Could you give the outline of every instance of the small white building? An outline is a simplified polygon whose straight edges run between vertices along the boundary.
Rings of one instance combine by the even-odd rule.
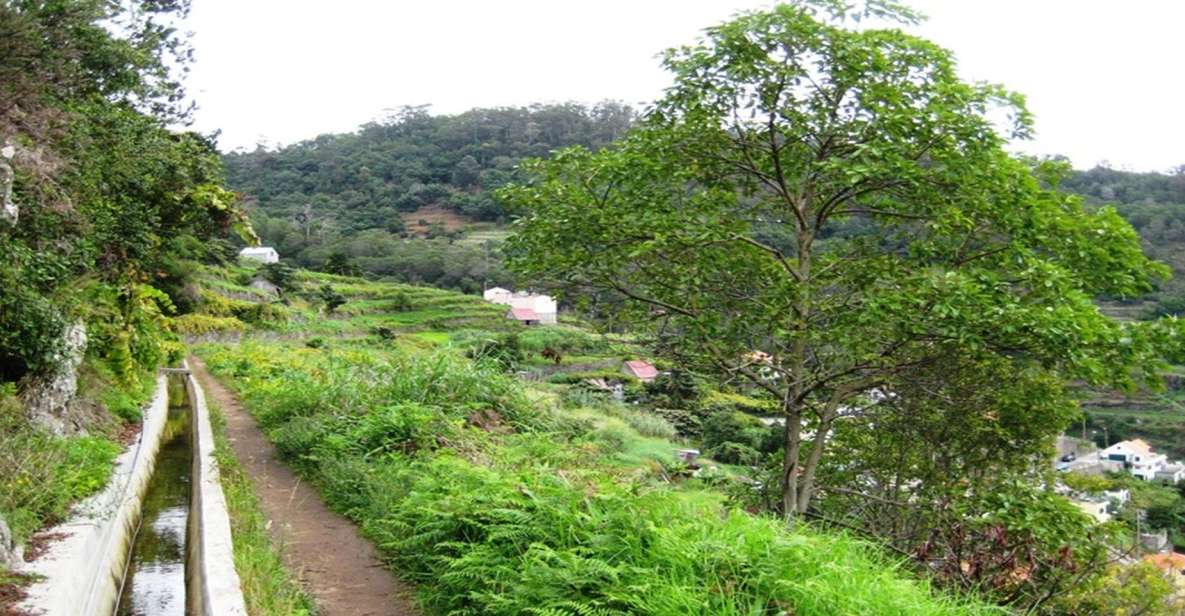
[[[1109,500],[1100,498],[1080,498],[1072,498],[1071,502],[1083,511],[1094,518],[1099,523],[1105,523],[1113,519],[1109,510]]]
[[[512,292],[503,288],[495,287],[487,290],[482,294],[484,299],[492,303],[508,306],[513,310],[506,315],[510,318],[516,318],[513,311],[520,311],[520,314],[525,315],[529,312],[535,316],[530,320],[543,325],[555,324],[557,320],[557,302],[548,295],[523,292]],[[522,322],[526,319],[517,318]]]
[[[273,247],[247,247],[240,250],[239,257],[243,259],[248,259],[258,261],[264,263],[276,263],[280,260],[278,253]]]
[[[1179,462],[1171,462],[1164,465],[1164,467],[1157,471],[1154,478],[1159,481],[1164,481],[1173,484],[1178,484],[1185,480],[1185,465]]]

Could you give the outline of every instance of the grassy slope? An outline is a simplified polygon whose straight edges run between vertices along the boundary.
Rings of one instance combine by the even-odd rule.
[[[327,283],[348,298],[339,315],[326,319],[299,292],[287,310],[287,322],[266,324],[271,341],[204,345],[198,349],[211,368],[235,388],[283,455],[338,509],[356,520],[402,576],[417,584],[422,604],[432,613],[552,614],[981,614],[992,609],[940,598],[865,542],[804,527],[788,531],[780,522],[734,510],[714,487],[719,477],[691,478],[674,459],[669,427],[631,409],[572,396],[564,385],[521,383],[489,362],[475,362],[464,355],[476,340],[517,327],[478,299],[436,290],[301,273],[305,289]],[[522,332],[525,348],[568,343],[579,358],[611,358],[632,352],[626,343],[595,344],[580,329],[550,328]],[[410,310],[387,311],[408,297]]]

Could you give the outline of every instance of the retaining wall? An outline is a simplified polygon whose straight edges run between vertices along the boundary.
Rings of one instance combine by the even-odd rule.
[[[27,598],[18,608],[44,616],[110,616],[115,608],[144,497],[154,468],[168,414],[167,376],[159,374],[153,399],[144,412],[142,429],[137,443],[122,453],[116,460],[111,479],[102,491],[78,504],[70,520],[48,531],[60,537],[52,542],[46,553],[32,563],[25,563],[17,570],[40,577],[27,590]],[[190,398],[193,446],[191,509],[188,527],[187,597],[190,613],[205,616],[247,616],[239,578],[234,567],[230,523],[213,453],[214,438],[204,393],[194,377],[186,372],[187,392]]]

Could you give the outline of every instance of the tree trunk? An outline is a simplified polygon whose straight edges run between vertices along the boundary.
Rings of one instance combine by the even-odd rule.
[[[801,448],[801,409],[790,401],[784,405],[783,414],[785,419],[784,438],[784,451],[781,481],[782,504],[783,514],[788,522],[801,512],[798,501],[799,488],[798,483],[798,464]]]

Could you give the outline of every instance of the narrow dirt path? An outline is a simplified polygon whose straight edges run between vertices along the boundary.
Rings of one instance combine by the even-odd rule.
[[[265,513],[272,524],[272,532],[285,548],[285,565],[297,573],[315,597],[321,616],[415,616],[419,614],[410,599],[410,589],[398,580],[384,567],[371,543],[363,538],[350,520],[330,510],[310,486],[300,480],[277,456],[274,448],[233,394],[210,375],[202,361],[190,356],[189,365],[205,390],[225,415],[227,435],[233,450],[253,482]]]

